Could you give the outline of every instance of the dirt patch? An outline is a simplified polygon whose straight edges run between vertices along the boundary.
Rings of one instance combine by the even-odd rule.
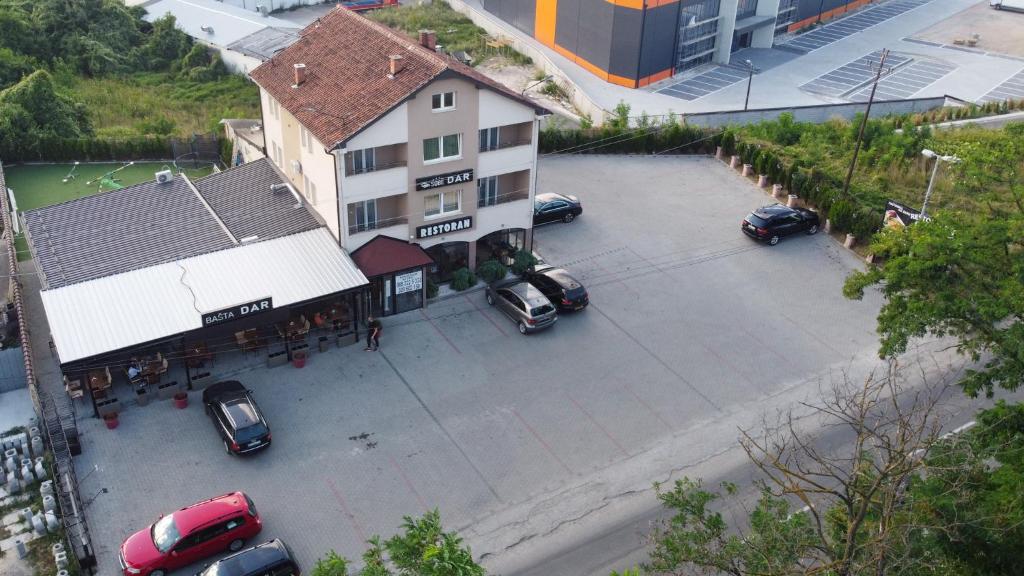
[[[579,116],[568,102],[553,98],[541,92],[545,83],[537,80],[544,75],[538,73],[538,69],[529,65],[520,65],[505,57],[497,56],[488,59],[476,66],[476,70],[496,81],[517,92],[525,94],[553,112],[578,124]]]
[[[978,37],[976,48],[985,51],[1020,56],[1024,56],[1024,14],[1005,10],[997,10],[991,7],[986,0],[946,19],[915,35],[915,39],[950,45],[954,45],[957,40],[969,41],[976,33]]]

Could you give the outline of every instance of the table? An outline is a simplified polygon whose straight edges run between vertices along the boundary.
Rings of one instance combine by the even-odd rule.
[[[109,368],[105,367],[104,368],[90,371],[88,372],[87,381],[94,398],[105,398],[106,392],[111,386],[112,379],[110,375]]]
[[[292,317],[288,322],[277,325],[277,329],[280,336],[286,340],[297,339],[302,339],[309,331],[310,327],[310,323],[304,316]]]
[[[140,376],[145,379],[148,384],[155,384],[159,383],[161,375],[167,372],[168,368],[168,361],[159,353],[154,356],[148,357],[144,357],[137,362],[140,367]]]
[[[213,359],[213,355],[205,342],[199,342],[190,346],[185,350],[186,364],[191,368],[197,368],[203,366],[205,362]]]

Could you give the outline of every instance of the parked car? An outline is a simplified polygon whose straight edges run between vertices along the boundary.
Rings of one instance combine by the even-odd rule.
[[[801,232],[808,234],[816,234],[819,228],[819,215],[813,211],[796,208],[791,208],[781,204],[774,204],[754,210],[741,222],[741,230],[750,237],[760,241],[764,241],[771,245],[776,245],[781,237]]]
[[[576,196],[553,193],[543,193],[535,195],[535,202],[533,224],[536,225],[560,220],[566,223],[570,223],[583,212],[580,201]]]
[[[206,500],[178,510],[168,515],[163,516],[148,528],[138,531],[123,542],[119,552],[119,560],[124,576],[165,576],[170,572],[226,550],[234,552],[241,550],[246,540],[258,534],[262,528],[262,522],[251,499],[242,492],[234,492]]]
[[[203,391],[203,401],[207,411],[223,441],[225,449],[229,454],[242,454],[269,447],[272,439],[270,430],[250,391],[238,381],[225,381],[210,386]]]
[[[520,333],[525,334],[540,330],[552,326],[557,320],[557,312],[555,308],[544,294],[527,282],[513,280],[490,285],[486,289],[486,299],[488,304],[496,307],[516,323]]]
[[[289,547],[281,539],[276,539],[236,553],[206,566],[202,572],[196,574],[196,576],[300,576],[300,569]]]
[[[581,310],[589,304],[589,296],[583,285],[564,269],[546,265],[535,265],[532,269],[525,271],[522,275],[524,279],[535,287],[557,307],[558,311],[576,311]]]

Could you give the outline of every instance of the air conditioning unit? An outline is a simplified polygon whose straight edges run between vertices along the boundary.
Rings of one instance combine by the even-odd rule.
[[[163,170],[155,173],[155,178],[158,183],[162,184],[171,182],[173,179],[173,174],[171,170]]]
[[[302,174],[302,167],[301,163],[297,160],[292,160],[291,163],[293,173],[298,174]]]

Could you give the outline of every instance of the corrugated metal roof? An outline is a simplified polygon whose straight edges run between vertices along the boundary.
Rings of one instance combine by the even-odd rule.
[[[24,219],[45,287],[53,288],[229,247],[235,244],[183,178],[177,175],[171,182],[162,184],[152,181],[25,212]]]
[[[41,292],[42,299],[55,345],[63,364],[169,337],[202,327],[201,314],[272,296],[274,308],[278,308],[366,285],[367,280],[325,227],[241,246]]]
[[[186,34],[208,43],[225,47],[234,42],[268,27],[287,28],[298,28],[295,24],[279,18],[261,16],[258,12],[211,0],[153,0],[140,5],[147,11],[146,20],[153,21],[169,13],[175,16],[178,25]],[[202,29],[208,27],[209,31]]]
[[[299,36],[297,29],[284,29],[268,27],[229,44],[227,48],[260,60],[265,61],[297,40]]]
[[[237,239],[257,236],[261,239],[276,237],[312,229],[321,225],[303,204],[296,207],[296,199],[286,190],[272,191],[271,187],[285,183],[285,179],[266,157],[196,180],[195,186],[223,223]]]

